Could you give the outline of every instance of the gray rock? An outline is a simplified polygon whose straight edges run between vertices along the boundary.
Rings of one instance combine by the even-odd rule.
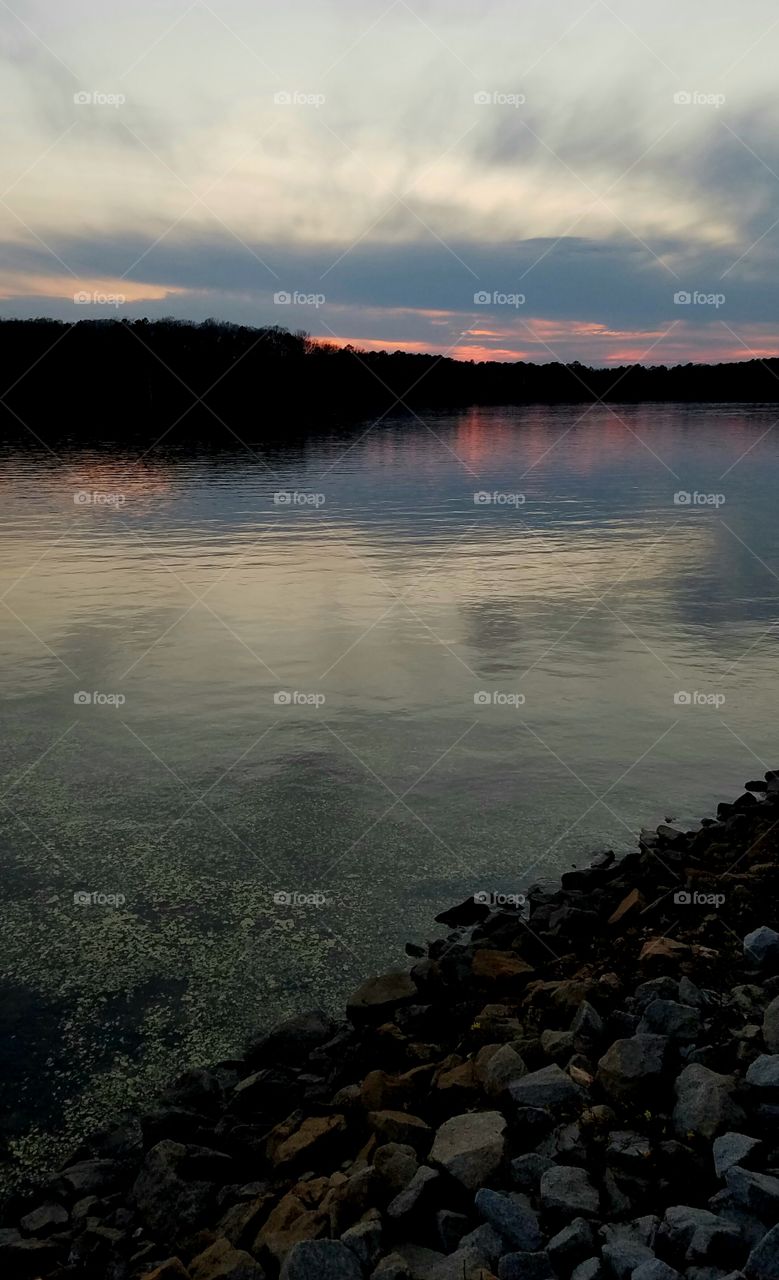
[[[369,1211],[362,1220],[343,1233],[340,1241],[349,1248],[355,1255],[362,1267],[367,1270],[375,1267],[381,1255],[382,1239],[383,1234],[381,1216],[376,1209]]]
[[[605,1274],[602,1262],[599,1257],[591,1257],[578,1265],[574,1270],[571,1276],[571,1280],[605,1280]]]
[[[541,1048],[547,1057],[559,1062],[566,1062],[574,1052],[574,1038],[572,1032],[563,1030],[545,1029],[541,1034],[540,1040]]]
[[[592,1256],[596,1246],[594,1233],[591,1224],[583,1218],[576,1218],[549,1241],[547,1251],[556,1270],[568,1272],[579,1263]]]
[[[500,1166],[504,1155],[506,1122],[500,1112],[488,1112],[468,1113],[452,1117],[438,1129],[430,1154],[430,1160],[443,1169],[469,1190],[474,1191],[490,1180]]]
[[[418,1168],[408,1185],[391,1201],[386,1210],[387,1217],[394,1221],[400,1221],[416,1212],[429,1196],[431,1185],[440,1180],[440,1173],[424,1165]]]
[[[740,1260],[746,1252],[740,1228],[735,1224],[720,1220],[714,1224],[701,1224],[694,1232],[686,1253],[687,1264],[706,1263],[723,1263],[727,1260],[734,1261]]]
[[[418,998],[417,988],[409,973],[404,971],[391,973],[367,979],[349,997],[346,1008],[348,1016],[352,1022],[380,1021],[395,1009],[411,1003]]]
[[[769,1003],[764,1015],[762,1028],[764,1043],[771,1054],[779,1053],[779,995]]]
[[[716,1176],[720,1178],[724,1177],[730,1167],[742,1164],[762,1145],[760,1141],[747,1135],[731,1131],[715,1139],[712,1149]]]
[[[683,976],[680,980],[679,985],[679,1001],[684,1005],[691,1006],[700,1010],[708,1009],[710,1002],[706,994],[697,987],[687,976]]]
[[[513,1083],[527,1074],[527,1068],[521,1056],[508,1043],[500,1047],[492,1056],[482,1070],[481,1075],[484,1091],[491,1097],[498,1097]]]
[[[442,1209],[436,1215],[436,1231],[444,1253],[449,1254],[457,1249],[462,1239],[469,1230],[470,1220],[466,1215],[446,1209]]]
[[[280,1273],[280,1280],[363,1280],[362,1269],[355,1255],[347,1246],[336,1240],[308,1240],[294,1244],[287,1255]]]
[[[397,1253],[392,1253],[381,1260],[371,1274],[375,1280],[410,1280],[411,1274],[410,1268],[404,1257]]]
[[[726,1181],[735,1203],[771,1224],[779,1220],[779,1178],[733,1166],[727,1172]]]
[[[668,1039],[658,1035],[640,1034],[615,1041],[599,1061],[597,1071],[597,1080],[608,1097],[619,1102],[650,1099],[664,1083],[669,1049]]]
[[[551,1159],[534,1152],[530,1152],[515,1158],[511,1161],[511,1173],[514,1184],[521,1190],[534,1190],[538,1188],[541,1177],[546,1170],[553,1167],[555,1162]]]
[[[602,1040],[604,1033],[604,1027],[602,1018],[595,1008],[588,1001],[583,1001],[579,1007],[570,1027],[574,1040],[576,1051],[586,1053],[591,1052]]]
[[[442,1253],[416,1244],[404,1244],[397,1246],[395,1251],[406,1263],[411,1280],[431,1280],[435,1267],[446,1260]]]
[[[745,937],[743,945],[745,959],[751,964],[768,974],[773,974],[779,972],[779,934],[766,926],[762,926]]]
[[[501,1258],[498,1269],[498,1280],[554,1280],[554,1274],[548,1254],[544,1252],[538,1253],[513,1252],[505,1255]]]
[[[395,1195],[410,1183],[418,1169],[418,1160],[412,1147],[398,1143],[387,1143],[376,1149],[372,1167],[390,1194]]]
[[[509,1086],[508,1092],[512,1102],[516,1107],[551,1108],[556,1109],[582,1105],[585,1094],[557,1064],[552,1064],[542,1069],[528,1074]]]
[[[203,1217],[215,1198],[216,1186],[213,1175],[221,1159],[229,1169],[233,1164],[228,1157],[205,1149],[186,1146],[166,1140],[153,1147],[147,1154],[132,1190],[133,1199],[143,1220],[155,1236],[165,1239],[177,1240],[195,1227]]]
[[[536,1214],[513,1196],[482,1188],[477,1193],[475,1199],[475,1209],[499,1234],[507,1248],[517,1251],[533,1253],[540,1251],[543,1247],[544,1237]]]
[[[718,1216],[708,1210],[686,1205],[670,1206],[666,1211],[661,1234],[670,1244],[676,1253],[686,1252],[696,1231],[702,1227],[717,1226],[719,1222]]]
[[[123,1169],[116,1161],[108,1159],[92,1159],[78,1162],[69,1166],[56,1177],[51,1184],[54,1192],[64,1198],[79,1199],[88,1195],[102,1195],[116,1190],[123,1177]]]
[[[597,1218],[600,1211],[600,1198],[597,1190],[590,1181],[586,1170],[572,1166],[554,1166],[542,1175],[540,1186],[540,1196],[542,1205],[545,1210],[559,1219],[571,1220],[577,1217],[590,1218]]]
[[[22,1231],[27,1235],[44,1238],[67,1227],[69,1220],[68,1211],[61,1205],[54,1202],[48,1202],[24,1216],[20,1223]]]
[[[463,1236],[456,1251],[462,1258],[472,1258],[477,1264],[491,1268],[497,1264],[497,1260],[505,1251],[505,1246],[502,1238],[498,1231],[489,1223],[485,1223]]]
[[[653,1034],[665,1036],[679,1043],[693,1043],[702,1032],[702,1022],[700,1014],[696,1009],[671,1000],[658,999],[650,1003],[646,1008],[638,1029],[638,1034]]]
[[[678,1272],[660,1259],[654,1259],[642,1263],[633,1271],[631,1280],[681,1280]]]
[[[779,1225],[772,1228],[763,1238],[761,1242],[751,1251],[745,1266],[745,1272],[749,1280],[775,1280],[779,1273]]]
[[[711,1141],[717,1134],[739,1126],[745,1118],[742,1108],[735,1100],[735,1083],[732,1077],[719,1074],[697,1062],[684,1067],[675,1084],[676,1104],[673,1111],[673,1123],[676,1134],[682,1138],[690,1133]]]
[[[762,1089],[779,1089],[779,1054],[761,1055],[750,1065],[746,1075],[746,1083],[751,1086]]]
[[[616,1240],[604,1246],[602,1250],[602,1256],[607,1275],[615,1280],[629,1280],[636,1269],[644,1263],[654,1261],[653,1251],[647,1246],[636,1241],[627,1239]]]
[[[648,981],[641,984],[636,988],[634,997],[639,1007],[644,1008],[657,999],[678,1000],[680,991],[679,982],[668,976],[663,976]]]
[[[633,1131],[614,1130],[610,1135],[606,1153],[607,1163],[625,1171],[641,1175],[649,1170],[652,1150],[649,1140],[643,1135]]]

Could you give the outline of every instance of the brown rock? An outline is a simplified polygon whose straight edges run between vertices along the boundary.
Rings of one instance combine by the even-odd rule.
[[[412,1146],[416,1150],[428,1150],[433,1137],[433,1131],[421,1118],[410,1114],[388,1110],[369,1113],[368,1120],[371,1126],[381,1137],[386,1142]]]
[[[533,968],[514,953],[480,948],[474,955],[472,963],[472,974],[480,981],[492,983],[520,984],[527,981],[534,972]]]
[[[326,1234],[327,1220],[323,1212],[307,1210],[299,1198],[290,1192],[286,1194],[271,1213],[259,1232],[252,1248],[254,1254],[265,1248],[280,1266],[292,1246],[299,1241],[320,1238]]]
[[[141,1280],[191,1280],[190,1273],[178,1257],[171,1257],[141,1277]]]
[[[268,1155],[275,1167],[298,1164],[305,1160],[309,1168],[336,1146],[338,1141],[347,1131],[346,1121],[343,1115],[336,1115],[306,1118],[290,1135],[278,1142],[274,1132],[268,1139]]]
[[[639,964],[660,969],[674,968],[682,960],[690,954],[690,948],[685,944],[666,937],[656,937],[648,940],[643,946],[638,958]]]
[[[219,1223],[219,1231],[235,1248],[242,1248],[252,1243],[259,1228],[266,1217],[276,1197],[271,1193],[267,1193],[249,1202],[241,1202],[234,1205],[224,1214]]]
[[[235,1249],[226,1238],[220,1237],[209,1248],[192,1259],[190,1266],[191,1280],[265,1280],[265,1273],[251,1256],[246,1251]]]
[[[608,926],[615,926],[620,923],[629,916],[637,914],[643,905],[643,899],[638,889],[634,888],[624,897],[610,917],[608,921]]]
[[[398,1109],[409,1101],[412,1091],[408,1083],[404,1083],[397,1077],[391,1076],[379,1069],[368,1072],[360,1088],[360,1099],[363,1107],[368,1110]]]

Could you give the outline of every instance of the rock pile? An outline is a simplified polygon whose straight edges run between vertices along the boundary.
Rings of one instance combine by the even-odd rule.
[[[770,773],[692,833],[665,826],[641,833],[638,850],[619,860],[606,851],[588,866],[528,889],[526,904],[491,908],[478,895],[438,918],[452,932],[422,948],[410,946],[411,970],[369,978],[352,996],[341,1024],[318,1011],[302,1014],[250,1042],[243,1057],[184,1073],[150,1111],[88,1138],[66,1167],[15,1212],[14,1226],[0,1231],[2,1273],[19,1280],[422,1280],[775,1280],[779,1277],[779,774]]]

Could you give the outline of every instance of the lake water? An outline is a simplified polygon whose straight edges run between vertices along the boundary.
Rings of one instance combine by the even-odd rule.
[[[2,978],[0,982],[0,1124],[22,1168],[53,1160],[73,1136],[108,1121],[120,1106],[138,1103],[185,1066],[231,1054],[249,1031],[314,1002],[336,1007],[361,977],[402,960],[404,940],[431,936],[433,915],[474,891],[513,893],[602,847],[629,848],[642,824],[699,818],[777,760],[776,705],[779,443],[776,405],[492,409],[394,419],[266,447],[252,421],[235,428],[251,447],[224,451],[7,449],[0,455],[2,755]]]

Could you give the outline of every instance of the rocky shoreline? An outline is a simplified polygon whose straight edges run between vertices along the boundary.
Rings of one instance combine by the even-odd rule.
[[[770,772],[690,833],[666,825],[641,833],[638,850],[618,860],[606,850],[587,867],[530,887],[523,903],[472,898],[437,918],[452,932],[425,947],[409,946],[411,970],[369,978],[353,993],[341,1024],[319,1011],[305,1012],[252,1041],[240,1058],[186,1071],[148,1112],[86,1138],[67,1165],[35,1193],[8,1204],[0,1241],[3,1275],[29,1280],[465,1280],[778,1280],[779,1267],[779,771]]]

